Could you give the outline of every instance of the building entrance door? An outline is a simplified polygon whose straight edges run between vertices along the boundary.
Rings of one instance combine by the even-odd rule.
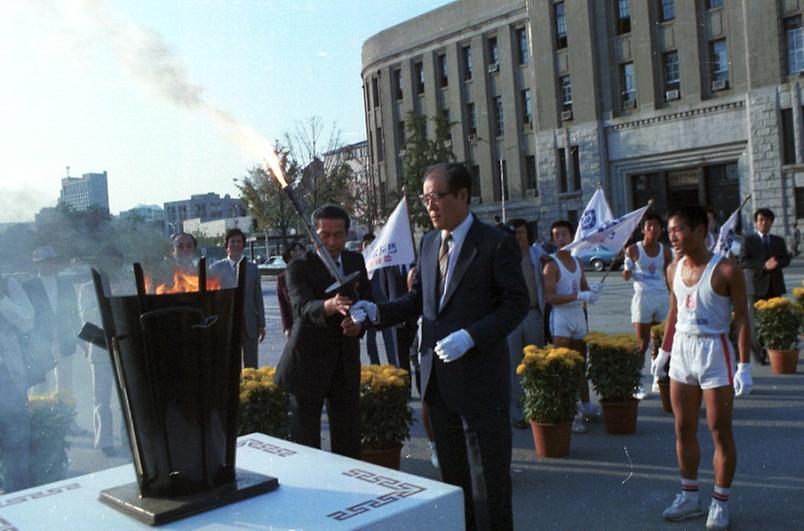
[[[672,189],[669,191],[668,204],[668,209],[671,209],[680,207],[700,204],[698,190],[697,188],[690,188],[686,189]]]

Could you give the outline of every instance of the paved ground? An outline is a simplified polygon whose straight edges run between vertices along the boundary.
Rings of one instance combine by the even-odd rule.
[[[651,396],[640,404],[637,433],[626,436],[607,435],[601,423],[593,423],[588,434],[573,435],[570,458],[536,460],[530,431],[515,430],[512,468],[515,522],[518,529],[702,529],[703,519],[680,524],[666,524],[660,517],[661,510],[671,501],[678,488],[672,416],[663,412],[657,396]],[[732,529],[804,529],[804,376],[804,363],[802,359],[797,376],[774,376],[767,367],[754,367],[754,390],[750,397],[737,401],[734,421],[739,455],[738,469],[731,500]],[[618,274],[607,278],[605,291],[590,313],[590,328],[610,332],[629,331],[631,286],[623,282]],[[89,435],[72,438],[70,475],[77,475],[127,462],[128,456],[108,458],[92,448]],[[279,329],[279,319],[274,280],[265,279],[263,288],[267,309],[269,339],[261,346],[261,363],[275,365],[285,343]],[[413,429],[413,436],[403,449],[403,471],[435,479],[440,478],[431,465],[421,424],[417,421]],[[702,452],[701,481],[706,504],[712,489],[711,443],[702,414],[699,432]],[[79,396],[79,426],[91,427],[88,365],[80,360],[76,367],[76,388],[89,391]],[[798,259],[785,271],[788,287],[797,286],[804,278],[804,259]],[[415,397],[411,404],[418,414],[420,402]]]

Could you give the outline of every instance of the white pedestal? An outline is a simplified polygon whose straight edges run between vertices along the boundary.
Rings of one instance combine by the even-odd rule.
[[[457,487],[362,462],[255,433],[238,438],[237,467],[277,477],[280,485],[276,491],[165,525],[161,529],[364,529],[417,529],[459,530],[464,528],[462,491]],[[99,490],[135,481],[132,464],[0,496],[0,529],[36,530],[41,529],[148,529],[145,525],[101,503],[98,499]]]

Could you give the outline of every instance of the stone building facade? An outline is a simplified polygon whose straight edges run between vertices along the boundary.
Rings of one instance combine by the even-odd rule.
[[[742,217],[745,225],[755,207],[770,207],[776,214],[775,232],[787,236],[804,213],[804,130],[802,126],[802,92],[804,65],[803,0],[459,0],[369,37],[363,46],[363,86],[370,161],[378,190],[391,191],[401,187],[404,130],[401,123],[409,110],[421,115],[447,114],[452,122],[452,148],[458,160],[466,162],[475,174],[474,211],[487,220],[501,215],[503,193],[507,217],[523,217],[533,222],[543,238],[551,221],[563,217],[575,222],[597,186],[602,186],[616,215],[653,201],[660,212],[689,202],[712,207],[723,222],[749,192],[753,196]]]

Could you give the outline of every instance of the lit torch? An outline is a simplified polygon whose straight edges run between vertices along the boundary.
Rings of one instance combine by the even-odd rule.
[[[305,214],[304,209],[299,199],[285,178],[280,162],[274,150],[269,148],[266,161],[272,173],[290,200],[302,223],[315,246],[317,253],[332,276],[336,279],[335,283],[328,287],[326,293],[330,294],[338,292],[348,295],[353,295],[354,283],[360,275],[360,271],[356,271],[346,275],[338,268],[327,250],[323,245],[316,231]]]

